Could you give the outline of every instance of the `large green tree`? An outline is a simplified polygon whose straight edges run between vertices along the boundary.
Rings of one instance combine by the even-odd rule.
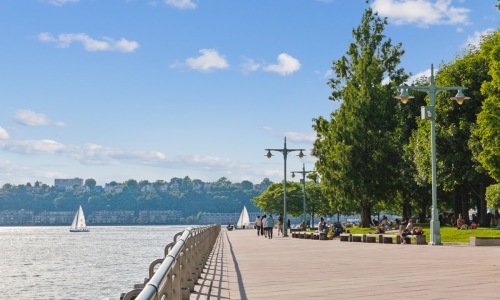
[[[381,201],[394,197],[394,186],[399,158],[393,135],[394,129],[397,123],[395,118],[396,106],[394,99],[395,87],[406,79],[403,69],[398,68],[403,51],[400,44],[393,45],[391,40],[383,34],[387,22],[369,8],[364,13],[360,25],[352,31],[354,41],[350,44],[346,55],[333,62],[334,77],[328,83],[333,90],[330,100],[341,102],[339,109],[331,114],[329,121],[320,116],[313,126],[318,135],[312,152],[318,159],[315,167],[322,179],[321,184],[325,194],[334,204],[343,201],[341,205],[361,211],[361,226],[369,226],[373,206]],[[388,83],[382,83],[387,77]]]
[[[477,118],[477,126],[473,131],[473,141],[477,142],[472,144],[475,156],[482,166],[497,183],[487,188],[487,195],[488,205],[492,208],[498,209],[500,207],[498,199],[500,199],[500,102],[500,27],[494,33],[482,39],[480,52],[488,61],[489,70],[488,74],[492,79],[483,83],[481,87],[481,91],[486,98],[482,104],[482,109]]]

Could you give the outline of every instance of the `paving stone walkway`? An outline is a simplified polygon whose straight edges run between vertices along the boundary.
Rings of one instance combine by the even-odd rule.
[[[500,247],[474,247],[467,245],[445,245],[441,246],[352,243],[328,240],[324,241],[277,237],[270,240],[257,235],[255,230],[244,230],[228,231],[222,230],[209,262],[207,269],[190,299],[456,299],[500,299]]]

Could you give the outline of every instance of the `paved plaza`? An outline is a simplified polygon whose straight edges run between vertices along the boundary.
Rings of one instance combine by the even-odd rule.
[[[191,295],[191,299],[500,299],[500,247],[475,247],[467,245],[446,245],[440,246],[354,243],[335,240],[310,240],[276,236],[270,240],[256,234],[254,230],[227,231],[223,229],[210,259],[205,273],[196,288],[197,292]]]

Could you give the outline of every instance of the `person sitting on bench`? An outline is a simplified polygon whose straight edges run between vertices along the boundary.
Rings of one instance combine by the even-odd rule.
[[[405,230],[401,229],[403,228],[402,224],[400,227],[400,235],[402,238],[402,244],[406,244],[406,239],[404,238],[408,235],[411,235],[413,232],[414,227],[413,226],[413,222],[411,218],[408,221],[408,223]]]

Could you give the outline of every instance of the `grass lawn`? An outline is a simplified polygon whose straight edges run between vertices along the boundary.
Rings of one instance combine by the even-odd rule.
[[[482,237],[500,237],[500,230],[495,228],[485,228],[479,227],[476,229],[462,230],[458,230],[454,227],[442,226],[440,231],[441,233],[441,242],[446,243],[469,243],[469,238],[477,236]],[[350,230],[351,233],[362,234],[374,233],[376,231],[369,228],[351,227],[346,229]],[[424,234],[428,243],[430,239],[430,227],[429,223],[420,223],[413,226],[421,226],[424,230]]]

